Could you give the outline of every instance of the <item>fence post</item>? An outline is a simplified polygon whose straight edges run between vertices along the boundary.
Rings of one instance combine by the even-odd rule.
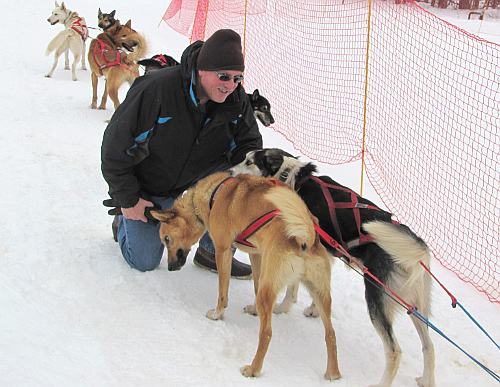
[[[244,17],[243,36],[243,53],[244,59],[246,56],[246,32],[247,20],[248,4],[248,0],[245,0]]]
[[[363,195],[364,174],[365,164],[365,152],[366,134],[367,112],[368,83],[368,76],[369,54],[370,44],[371,22],[372,0],[368,0],[368,9],[367,32],[367,39],[365,61],[365,78],[364,97],[363,120],[363,130],[361,166],[360,195]]]

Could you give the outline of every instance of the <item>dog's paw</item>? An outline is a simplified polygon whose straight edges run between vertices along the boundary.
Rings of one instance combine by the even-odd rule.
[[[309,317],[317,317],[319,316],[319,312],[317,308],[314,304],[311,304],[309,307],[305,308],[303,312],[304,316]]]
[[[46,74],[45,77],[47,78],[51,78],[51,74]]]
[[[240,371],[243,376],[248,377],[256,377],[260,376],[260,371],[255,371],[250,364],[245,366],[240,368]]]
[[[435,383],[434,382],[430,382],[425,379],[422,377],[416,377],[415,380],[418,386],[421,387],[435,387]]]
[[[244,313],[245,313],[256,316],[257,314],[256,308],[255,304],[251,304],[246,306],[243,308]]]
[[[65,65],[64,70],[70,70],[69,64],[68,66],[66,66]]]
[[[329,371],[325,372],[324,377],[327,380],[332,381],[337,380],[341,378],[341,374],[338,372],[327,372]]]
[[[106,106],[104,105],[99,105],[98,109],[101,110],[106,110]]]
[[[72,77],[73,82],[74,81],[78,81],[77,77]]]
[[[292,303],[283,301],[285,302],[283,302],[279,304],[276,304],[273,308],[273,313],[278,314],[287,313],[290,311],[292,304]]]
[[[206,317],[212,320],[217,320],[222,319],[223,315],[223,313],[219,313],[215,310],[217,309],[211,309],[206,313]]]

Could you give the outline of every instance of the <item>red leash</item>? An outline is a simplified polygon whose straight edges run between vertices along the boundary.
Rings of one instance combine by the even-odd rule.
[[[315,223],[314,227],[316,231],[325,242],[344,256],[348,261],[350,261],[346,263],[350,266],[350,262],[354,262],[361,270],[365,274],[371,278],[377,283],[385,289],[386,293],[388,292],[403,305],[407,309],[409,314],[413,313],[416,308],[405,301],[395,292],[387,285],[384,283],[369,271],[360,260],[354,257],[334,239],[322,229],[319,225]]]
[[[452,303],[452,307],[455,308],[457,304],[457,299],[443,284],[439,281],[425,264],[421,261],[419,261],[420,264],[431,276],[443,289],[449,296],[451,299]]]

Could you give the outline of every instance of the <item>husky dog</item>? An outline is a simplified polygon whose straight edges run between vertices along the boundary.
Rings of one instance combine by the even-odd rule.
[[[63,1],[60,6],[55,0],[55,7],[47,21],[52,25],[59,23],[64,25],[65,29],[55,36],[48,45],[46,51],[46,56],[55,50],[53,65],[45,76],[51,78],[58,63],[59,56],[63,53],[65,54],[65,69],[69,70],[69,51],[71,51],[74,57],[74,60],[71,67],[73,81],[77,81],[76,72],[76,65],[81,58],[81,69],[86,71],[85,56],[86,47],[85,42],[88,36],[88,29],[84,18],[79,16],[77,12],[74,12],[66,8]]]
[[[271,106],[268,100],[264,96],[260,95],[258,89],[255,89],[252,94],[247,94],[250,100],[255,116],[263,125],[267,127],[271,125],[275,122],[273,117],[271,113]]]
[[[247,153],[246,160],[231,169],[233,175],[244,173],[278,179],[296,190],[314,216],[318,218],[320,227],[344,247],[353,256],[360,260],[368,270],[426,316],[430,315],[430,280],[419,263],[420,260],[429,267],[430,253],[424,241],[418,237],[405,225],[392,223],[391,214],[380,209],[371,202],[361,197],[348,188],[340,185],[327,176],[315,176],[316,166],[309,162],[303,162],[281,149],[263,149]],[[393,320],[398,306],[365,274],[365,297],[370,318],[383,343],[386,361],[385,370],[378,386],[387,387],[391,386],[399,365],[401,350],[393,331]],[[428,331],[428,327],[415,317],[410,315],[422,344],[424,363],[423,376],[416,379],[420,387],[435,387],[434,369],[435,365],[434,350]],[[287,311],[296,296],[296,289],[290,287],[283,301],[281,311]],[[325,244],[326,248],[334,255],[338,255],[337,251]],[[314,306],[311,306],[305,313],[313,314]]]
[[[92,96],[91,109],[97,109],[97,92],[98,78],[104,76],[106,80],[106,84],[99,108],[100,109],[106,109],[107,95],[113,100],[115,111],[120,104],[118,97],[118,91],[121,85],[125,82],[132,84],[135,78],[139,76],[137,60],[143,57],[147,50],[147,45],[143,36],[131,28],[131,19],[124,26],[116,22],[104,32],[100,34],[91,42],[88,55],[88,59],[92,72],[91,76],[92,82]]]
[[[179,270],[184,264],[191,248],[208,228],[214,243],[219,279],[219,296],[216,308],[207,312],[207,317],[214,320],[221,319],[227,306],[233,241],[240,248],[249,253],[252,266],[256,299],[255,306],[260,318],[258,349],[251,364],[242,368],[241,373],[247,377],[259,377],[272,334],[272,309],[279,291],[290,281],[303,281],[317,304],[324,326],[327,351],[327,368],[324,376],[328,381],[340,378],[337,360],[336,339],[330,316],[331,312],[330,278],[331,266],[330,257],[315,232],[312,216],[298,195],[284,184],[260,177],[245,175],[230,177],[229,172],[219,172],[202,179],[175,201],[171,209],[150,212],[160,223],[160,237],[168,252],[168,270]]]
[[[102,29],[104,31],[108,30],[109,28],[115,25],[115,23],[119,22],[120,21],[114,18],[116,10],[114,10],[110,13],[102,13],[102,12],[99,7],[98,12],[98,27]]]

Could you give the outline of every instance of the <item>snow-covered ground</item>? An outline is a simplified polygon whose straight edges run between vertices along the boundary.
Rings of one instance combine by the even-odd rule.
[[[62,61],[51,80],[44,77],[53,59],[42,56],[47,43],[62,27],[46,23],[54,3],[26,0],[20,4],[5,2],[2,26],[4,63],[0,68],[0,121],[3,140],[0,145],[2,218],[0,228],[0,386],[284,386],[294,387],[327,385],[323,378],[326,355],[321,321],[303,317],[301,311],[309,302],[309,296],[301,289],[298,303],[288,315],[273,316],[273,336],[260,379],[244,379],[238,369],[251,360],[257,345],[258,319],[242,313],[243,306],[253,301],[253,287],[250,281],[231,281],[229,306],[223,321],[209,321],[204,315],[216,302],[217,276],[188,264],[179,272],[168,272],[165,263],[153,272],[141,273],[131,270],[121,258],[118,247],[111,237],[110,219],[101,203],[107,195],[107,187],[100,174],[100,143],[110,111],[89,110],[91,91],[89,72],[78,70],[79,82],[71,82],[69,71],[62,70]],[[362,386],[379,381],[384,363],[382,346],[367,316],[361,277],[337,263],[332,274],[333,317],[343,378],[333,384],[340,386]],[[98,6],[105,13],[117,8],[117,17],[123,21],[132,18],[134,27],[145,33],[151,47],[150,53],[167,52],[178,58],[188,41],[159,22],[169,1],[114,1],[72,0],[66,6],[81,13],[91,26],[96,26]],[[458,309],[451,309],[449,298],[434,286],[432,321],[487,366],[499,373],[499,352]],[[432,333],[436,351],[436,374],[438,386],[497,386],[493,379],[437,334]],[[499,338],[499,308],[436,263],[434,271],[494,337]],[[395,326],[404,353],[394,386],[412,386],[422,367],[420,344],[409,320],[403,315]],[[355,166],[334,167],[322,165],[320,171],[357,189],[359,185],[359,168]],[[271,130],[262,128],[265,144],[293,150],[292,146]],[[491,34],[500,34],[500,23],[492,24]],[[377,201],[368,187],[367,196]],[[454,10],[443,14],[452,18]]]
[[[441,9],[437,7],[432,7],[429,3],[419,2],[418,4],[423,8],[444,20],[446,20],[464,30],[472,34],[482,37],[482,38],[493,42],[500,43],[500,8],[494,9],[489,9],[485,12],[484,19],[479,21],[479,15],[471,15],[470,19],[468,18],[470,12],[480,12],[483,10],[481,9],[473,11],[469,10],[452,9],[451,5],[448,9]]]

